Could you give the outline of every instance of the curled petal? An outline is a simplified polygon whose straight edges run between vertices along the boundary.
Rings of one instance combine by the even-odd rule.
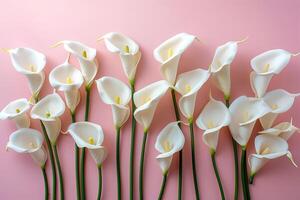
[[[115,104],[111,104],[112,108],[113,122],[116,127],[122,127],[128,119],[130,115],[130,109],[126,104],[126,106]]]
[[[157,106],[159,102],[159,100],[154,100],[137,108],[134,113],[134,116],[138,123],[142,125],[144,128],[144,132],[146,129],[147,131],[150,126],[152,122],[155,112]]]
[[[231,84],[230,71],[230,67],[231,66],[227,65],[223,67],[222,68],[222,69],[214,73],[212,73],[212,79],[217,88],[221,91],[222,91],[226,99],[230,97]]]
[[[45,80],[45,75],[43,71],[37,74],[26,74],[25,76],[27,77],[29,84],[30,89],[32,94],[33,94],[33,97],[37,97],[42,87]]]
[[[54,144],[55,144],[59,135],[61,131],[61,122],[60,118],[56,117],[54,121],[43,121],[43,123],[45,127],[47,134],[51,143]]]
[[[89,150],[89,151],[91,155],[95,162],[96,162],[97,166],[101,166],[104,160],[106,159],[107,155],[107,151],[103,146],[99,146],[101,147],[90,149]]]
[[[87,86],[90,86],[92,83],[97,73],[98,69],[98,63],[96,59],[92,60],[87,60],[83,58],[78,58],[80,65],[81,71],[84,78]]]
[[[256,97],[260,98],[264,96],[265,92],[266,92],[271,79],[272,79],[273,75],[272,74],[266,75],[262,75],[255,73],[257,72],[252,71],[250,74],[250,83],[252,90],[255,94]]]
[[[45,149],[42,145],[41,148],[34,152],[30,153],[31,156],[35,163],[39,165],[40,167],[44,167],[46,163],[47,158],[47,154]]]
[[[78,89],[74,88],[75,89],[69,90],[64,92],[66,104],[68,108],[69,108],[71,112],[74,112],[80,101],[80,93]]]

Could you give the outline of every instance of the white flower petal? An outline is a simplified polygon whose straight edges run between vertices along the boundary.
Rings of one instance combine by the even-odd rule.
[[[255,71],[252,71],[250,74],[250,83],[252,90],[255,94],[256,97],[260,98],[264,96],[265,92],[266,92],[271,79],[272,79],[273,75],[272,74],[264,75],[257,74]]]
[[[91,155],[95,162],[96,162],[97,166],[101,166],[104,160],[106,159],[107,155],[107,151],[104,147],[100,146],[99,148],[89,149],[89,151]]]
[[[43,71],[37,74],[26,74],[25,76],[27,77],[29,84],[30,89],[32,94],[33,94],[34,97],[37,97],[42,87],[45,80],[45,75]]]
[[[126,104],[126,106],[114,104],[111,105],[112,108],[113,122],[115,126],[119,128],[123,126],[128,119],[130,115],[130,109]]]
[[[54,144],[55,144],[59,135],[61,131],[61,122],[60,118],[56,117],[54,121],[43,121],[43,123],[45,127],[47,134],[51,143]]]
[[[249,162],[251,173],[250,171],[251,175],[255,175],[269,160],[265,158],[259,158],[255,156],[257,154],[252,154],[251,156],[250,154]]]
[[[267,129],[271,127],[273,124],[278,115],[278,114],[270,112],[271,113],[268,113],[259,119],[261,126],[262,124],[263,129]]]
[[[39,165],[40,167],[44,167],[47,159],[47,153],[44,147],[42,145],[41,148],[34,152],[30,153],[31,156],[35,163]]]
[[[29,128],[30,126],[30,119],[28,115],[26,114],[28,113],[24,113],[24,114],[18,116],[12,119],[16,124],[16,126],[18,129],[23,128]]]
[[[172,161],[173,155],[167,156],[165,156],[161,154],[156,157],[156,158],[159,163],[159,165],[164,175],[169,169]]]
[[[80,91],[78,89],[74,88],[75,89],[69,90],[64,92],[66,104],[68,108],[69,108],[71,112],[74,112],[80,101],[81,96],[80,95]]]
[[[231,66],[227,65],[223,67],[222,68],[222,69],[214,73],[212,73],[212,79],[217,88],[222,91],[226,99],[230,97],[231,84],[230,71],[230,67]]]
[[[89,61],[91,60],[87,60],[84,58],[78,58],[80,65],[81,71],[84,78],[87,86],[90,86],[92,83],[97,73],[98,69],[98,63],[96,59]]]
[[[120,53],[120,58],[122,63],[123,69],[127,78],[130,80],[134,80],[138,64],[141,58],[141,53],[139,50],[137,53],[133,55],[121,54]]]
[[[84,44],[77,41],[71,41],[66,40],[58,42],[56,46],[63,44],[65,50],[70,53],[74,55],[78,58],[80,58],[91,61],[95,59],[96,55],[96,49],[92,48],[89,47]]]
[[[159,102],[159,99],[155,100],[152,100],[152,101],[141,106],[136,108],[135,113],[134,111],[134,116],[137,122],[143,126],[145,132],[146,131],[149,129],[149,128],[152,122],[155,112],[157,106]]]

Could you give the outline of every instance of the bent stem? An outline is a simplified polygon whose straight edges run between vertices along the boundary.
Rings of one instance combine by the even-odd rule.
[[[181,200],[182,196],[182,163],[183,157],[182,150],[180,150],[179,153],[179,160],[178,165],[179,163],[178,172],[178,200]],[[178,107],[175,94],[175,90],[173,89],[171,89],[172,100],[175,114],[176,118],[176,121],[180,121],[180,116]],[[181,124],[179,122],[178,126],[181,128]]]
[[[165,172],[163,176],[163,180],[161,186],[159,195],[158,200],[162,200],[164,194],[167,178],[168,174],[168,170],[167,172]]]
[[[238,146],[236,142],[232,136],[231,137],[233,150],[234,158],[234,169],[235,167],[234,172],[235,176],[234,178],[235,182],[234,186],[235,184],[234,195],[234,200],[238,200],[239,184],[239,172],[238,161],[239,163],[238,158]],[[225,98],[225,100],[227,108],[229,108],[230,103],[229,102],[229,98]],[[229,133],[230,131],[228,127]]]
[[[55,143],[52,147],[54,152],[54,156],[58,171],[59,178],[60,190],[60,200],[64,200],[64,184],[62,172],[60,161],[57,149],[57,145]]]
[[[43,135],[45,139],[46,143],[49,153],[50,160],[51,164],[52,172],[52,200],[56,200],[56,168],[54,158],[52,146],[50,142],[49,138],[47,134],[46,129],[43,123],[42,122],[41,120],[40,122],[43,132],[42,130],[43,134]]]
[[[102,189],[102,166],[100,166],[102,165],[98,166],[98,191],[97,200],[100,200],[101,199]]]
[[[116,134],[116,163],[117,179],[117,188],[118,196],[118,200],[121,200],[122,197],[121,192],[121,175],[120,158],[120,129],[118,126],[116,129],[117,136]]]
[[[134,114],[136,107],[135,105],[133,96],[135,91],[135,82],[133,79],[131,82],[130,80],[131,92],[131,96],[132,114],[131,118],[132,122],[131,131],[131,136],[130,153],[130,170],[129,174],[130,184],[130,200],[133,200],[134,179],[134,160],[135,142],[136,122],[135,117],[134,119]]]
[[[142,200],[143,200],[143,176],[144,172],[143,174],[144,168],[144,160],[145,148],[147,140],[148,133],[149,132],[145,131],[143,136],[143,140],[142,145],[140,161],[139,178],[139,199]]]
[[[189,126],[191,141],[191,149],[192,159],[192,163],[193,175],[194,187],[196,198],[198,200],[200,199],[200,196],[198,186],[197,174],[196,167],[195,152],[195,148],[194,135],[193,124],[192,120],[189,120]]]
[[[41,169],[43,177],[44,183],[44,199],[46,200],[50,199],[47,197],[49,197],[48,186],[48,182],[47,175],[45,170],[45,166],[42,166]]]
[[[211,150],[211,157],[214,170],[216,178],[217,178],[217,180],[220,192],[222,200],[225,200],[225,197],[222,184],[218,169],[215,158],[215,150]]]

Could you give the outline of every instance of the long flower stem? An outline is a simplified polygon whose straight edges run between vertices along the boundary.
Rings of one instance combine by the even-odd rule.
[[[132,122],[131,131],[131,136],[130,153],[130,170],[129,174],[130,184],[130,200],[133,200],[134,182],[134,160],[135,142],[136,122],[135,117],[134,119],[134,114],[136,107],[134,102],[134,98],[133,98],[135,90],[135,81],[133,80],[134,81],[130,81],[131,89],[131,96],[132,114],[131,118]]]
[[[122,199],[121,188],[121,174],[120,157],[120,128],[116,128],[116,134],[117,132],[116,139],[116,163],[117,179],[117,186],[118,200],[121,200]]]
[[[162,200],[164,193],[167,179],[168,173],[169,172],[164,173],[163,178],[163,180],[161,186],[159,195],[158,200]]]
[[[44,165],[43,167],[41,167],[43,177],[44,183],[44,199],[47,200],[49,199],[48,184],[47,174],[46,173]]]
[[[234,195],[234,200],[238,200],[239,184],[239,172],[238,161],[239,163],[238,158],[238,146],[236,142],[233,138],[231,135],[231,137],[233,150],[234,158],[234,166],[235,182],[234,186],[235,184]],[[225,98],[225,100],[227,108],[229,108],[230,103],[229,102],[229,98]]]
[[[80,183],[80,179],[79,162],[79,148],[75,142],[74,148],[75,146],[75,169],[76,185],[76,192],[77,200],[81,200]],[[71,112],[72,123],[76,122],[75,116],[75,112]]]
[[[147,131],[145,131],[143,137],[142,147],[141,152],[140,162],[139,177],[139,199],[142,200],[143,200],[143,185],[144,163],[145,147],[146,146],[147,138],[148,134]]]
[[[222,184],[218,169],[215,158],[215,151],[213,151],[215,150],[211,151],[211,157],[214,170],[216,178],[217,178],[217,180],[220,192],[222,200],[225,200],[225,197]]]
[[[101,165],[99,166],[98,167],[98,191],[97,200],[100,200],[101,199],[102,189],[102,169]]]
[[[194,187],[196,198],[198,200],[200,199],[200,195],[198,187],[197,173],[196,168],[195,151],[194,133],[193,124],[192,119],[190,123],[189,122],[189,126],[191,141],[191,149],[192,159],[192,163],[193,175]]]
[[[45,139],[46,143],[49,153],[50,160],[51,164],[52,172],[52,200],[56,200],[56,169],[54,157],[53,152],[52,146],[50,142],[49,137],[48,137],[46,129],[43,123],[42,122],[41,120],[40,123],[43,131],[43,135]]]
[[[182,151],[183,150],[179,151],[179,161],[178,165],[179,163],[178,172],[179,170],[178,175],[178,200],[181,200],[182,196],[182,164],[183,156]],[[176,121],[180,121],[180,116],[178,107],[175,94],[175,90],[173,89],[171,89],[171,92],[173,104],[174,109],[176,118]],[[178,124],[181,129],[181,124],[180,123]]]
[[[52,147],[54,152],[54,156],[56,164],[58,171],[59,178],[60,188],[60,200],[64,200],[64,184],[62,172],[60,161],[57,149],[57,145],[55,143]]]
[[[247,191],[246,185],[248,184],[247,181],[247,179],[245,175],[246,159],[246,149],[244,148],[242,148],[241,163],[241,174],[242,182],[243,192],[244,200],[249,200],[248,196]]]
[[[244,168],[244,173],[245,181],[244,179],[245,183],[245,188],[247,193],[247,197],[249,200],[251,199],[250,195],[249,186],[247,167],[247,158],[246,147],[244,151],[245,151],[244,161],[243,162],[245,163]]]

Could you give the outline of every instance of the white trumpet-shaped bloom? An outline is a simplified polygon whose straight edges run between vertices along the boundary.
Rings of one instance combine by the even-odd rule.
[[[0,119],[2,120],[6,119],[13,120],[16,124],[17,128],[26,128],[30,127],[30,119],[27,114],[26,112],[30,109],[30,105],[27,99],[23,98],[22,99],[18,99],[11,102],[0,112]]]
[[[42,145],[43,145],[43,138],[41,133],[34,129],[26,128],[22,128],[14,132],[9,136],[9,140],[6,147],[15,151],[19,153],[29,153],[33,159],[40,167],[44,167],[45,164],[47,159],[47,155]]]
[[[75,122],[77,123],[73,123],[69,126],[68,131],[73,138],[79,148],[88,148],[91,155],[94,160],[98,166],[101,166],[107,155],[107,151],[102,145],[104,138],[104,134],[102,129],[101,126],[94,123],[88,122]]]
[[[254,70],[250,75],[250,80],[251,86],[253,91],[258,98],[263,97],[267,89],[271,79],[273,75],[278,74],[286,67],[289,62],[291,58],[291,56],[296,56],[294,55],[289,52],[282,49],[274,49],[276,50],[271,50],[263,53],[255,57],[251,60],[251,65],[253,70]]]
[[[232,136],[236,141],[240,145],[245,147],[247,144],[250,137],[252,133],[253,128],[255,124],[256,120],[260,118],[269,112],[270,112],[270,109],[268,105],[262,100],[248,97],[244,96],[240,96],[240,97],[234,100],[230,106],[229,109],[231,116],[231,122],[229,126]]]
[[[71,111],[72,112],[74,112],[76,108],[80,101],[80,94],[79,89],[84,81],[81,72],[77,68],[66,61],[66,62],[56,67],[50,72],[49,77],[49,81],[52,87],[58,90],[59,91],[63,91],[65,95],[65,98],[67,106]]]
[[[123,69],[127,78],[132,82],[135,78],[136,70],[141,57],[141,53],[139,49],[139,45],[134,41],[128,37],[120,33],[112,32],[110,32],[101,37],[99,40],[104,40],[106,47],[110,52],[119,54],[122,64]]]
[[[251,170],[251,175],[255,175],[269,160],[278,158],[283,156],[287,156],[296,167],[298,167],[297,166],[293,160],[292,155],[288,148],[288,143],[283,139],[277,136],[265,134],[261,135],[256,136],[255,141],[255,146],[256,154],[252,154],[250,158],[250,162],[249,162]]]
[[[161,98],[162,98],[169,88],[169,84],[166,80],[162,80],[153,83],[145,87],[134,93],[134,102],[137,108],[136,109],[134,113],[134,116],[138,123],[142,125],[144,129],[144,131],[147,131],[151,124],[153,119],[156,108]]]
[[[227,100],[230,96],[231,84],[230,70],[230,66],[234,59],[237,53],[238,47],[238,41],[230,41],[222,45],[217,48],[211,64],[209,68],[209,70],[212,74],[213,81],[217,88],[222,91],[224,95]]]
[[[58,42],[55,46],[57,46],[63,44],[65,50],[75,56],[78,60],[80,65],[81,71],[85,81],[86,86],[90,86],[92,83],[97,73],[98,69],[98,65],[96,57],[96,49],[86,46],[86,45],[76,41],[71,41],[66,40]]]
[[[208,79],[210,75],[210,74],[207,70],[199,69],[201,68],[180,74],[175,85],[175,90],[181,94],[181,96],[179,100],[179,107],[182,113],[186,118],[190,120],[193,119],[194,110],[196,101],[197,93],[199,90]]]
[[[282,122],[278,124],[271,128],[269,128],[259,132],[261,134],[269,134],[278,136],[286,140],[288,140],[294,133],[299,132],[300,129],[298,127],[294,126],[291,118],[291,121],[289,122]]]
[[[161,65],[161,66],[160,70],[165,80],[166,80],[172,85],[174,85],[176,79],[178,66],[181,56],[185,51],[192,43],[196,38],[196,36],[185,33],[180,33],[170,38],[164,42],[158,47],[154,50],[153,55],[154,53],[154,57]]]
[[[129,87],[124,83],[116,78],[106,76],[101,78],[96,81],[98,90],[100,97],[105,104],[111,105],[112,109],[113,118],[113,122],[116,127],[119,128],[128,120],[130,113],[130,109],[128,105],[129,102],[131,98],[131,91]]]
[[[55,144],[61,130],[61,121],[59,117],[64,113],[65,109],[65,105],[63,101],[59,95],[55,93],[48,95],[42,99],[36,104],[33,107],[31,111],[31,117],[34,119],[38,119],[42,121],[46,129],[48,137],[52,144]]]
[[[160,166],[163,173],[165,173],[168,171],[171,164],[172,158],[175,153],[180,151],[183,148],[185,141],[184,135],[178,125],[178,122],[171,122],[165,127],[163,129],[159,134],[156,141],[155,146],[156,150],[160,153],[156,158],[158,161]]]
[[[41,89],[45,79],[45,75],[43,70],[46,64],[46,56],[41,53],[29,48],[14,48],[16,49],[11,49],[7,50],[10,56],[12,64],[16,70],[18,72],[26,76],[29,82],[30,89],[32,93],[34,99],[35,98],[37,97]]]
[[[207,103],[202,111],[196,121],[197,126],[201,129],[204,130],[203,137],[202,136],[203,141],[211,150],[216,151],[217,145],[218,143],[219,133],[222,127],[227,126],[228,126],[231,120],[230,112],[229,111],[227,107],[220,101],[218,101],[214,99],[210,96],[210,101]]]
[[[300,95],[300,93],[294,94],[292,94],[282,89],[276,89],[265,94],[263,98],[262,98],[267,104],[271,109],[269,113],[264,116],[260,118],[260,122],[263,128],[266,129],[270,128],[278,115],[278,114],[283,113],[289,110],[292,106],[296,97]]]

